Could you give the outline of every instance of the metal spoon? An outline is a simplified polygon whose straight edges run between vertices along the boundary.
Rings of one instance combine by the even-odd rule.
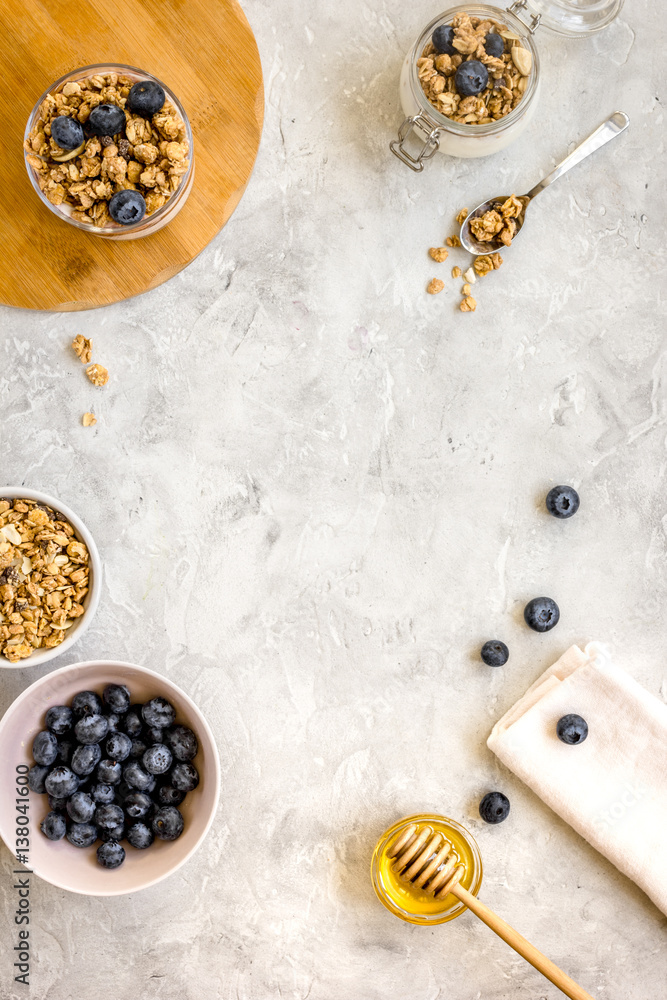
[[[542,180],[525,195],[519,197],[524,203],[523,210],[515,220],[516,228],[512,242],[517,238],[523,228],[527,206],[539,193],[588,156],[626,129],[629,124],[629,118],[625,113],[617,111],[602,124]],[[496,209],[511,196],[506,195],[495,197],[481,204],[470,213],[461,226],[460,235],[461,245],[472,254],[479,255],[507,249],[506,245],[496,237],[488,241],[480,241],[471,233],[469,225],[471,220],[482,216],[489,211]]]

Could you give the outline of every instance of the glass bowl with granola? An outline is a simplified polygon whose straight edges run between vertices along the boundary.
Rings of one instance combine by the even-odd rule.
[[[43,493],[21,487],[2,487],[0,491],[0,668],[22,667],[40,665],[65,652],[81,637],[90,624],[99,602],[102,575],[100,558],[92,535],[77,515],[59,501]]]
[[[41,96],[28,119],[24,141],[25,164],[31,183],[42,201],[57,217],[91,234],[112,239],[132,239],[149,235],[169,223],[185,204],[194,180],[194,157],[191,128],[181,103],[160,80],[141,70],[121,64],[98,64],[77,69],[60,78]]]
[[[406,117],[390,147],[393,153],[414,171],[421,171],[426,160],[439,151],[458,157],[482,157],[498,152],[516,140],[526,129],[536,110],[540,87],[540,62],[533,32],[541,24],[570,37],[586,35],[606,27],[617,15],[624,0],[515,0],[508,9],[473,3],[451,8],[432,20],[421,33],[403,62],[399,88],[401,105]]]

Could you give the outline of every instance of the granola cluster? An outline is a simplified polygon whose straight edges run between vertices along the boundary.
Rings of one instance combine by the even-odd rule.
[[[517,230],[517,221],[525,209],[524,200],[512,194],[506,201],[497,203],[494,208],[477,217],[472,218],[468,223],[471,233],[480,242],[493,242],[497,241],[509,247]]]
[[[532,55],[522,44],[521,39],[503,23],[462,13],[455,15],[451,22],[453,33],[451,44],[454,54],[439,53],[430,39],[417,62],[418,75],[423,90],[428,100],[442,115],[460,123],[484,125],[502,118],[515,108],[523,98],[532,66]],[[488,82],[481,92],[472,96],[464,96],[458,92],[456,81],[457,70],[466,60],[482,63],[488,73]],[[503,51],[498,55],[490,55],[484,45],[489,34],[496,34],[502,39]]]
[[[34,650],[42,647],[51,648],[57,646],[65,639],[66,632],[85,611],[82,602],[89,589],[89,553],[84,543],[76,539],[73,528],[61,515],[50,508],[28,499],[0,500],[0,653],[13,664],[28,657]]]
[[[25,143],[28,164],[37,172],[39,186],[53,206],[70,206],[72,219],[99,227],[113,225],[109,212],[109,202],[115,193],[122,190],[138,190],[146,201],[146,216],[154,213],[177,191],[189,167],[189,149],[184,122],[173,105],[167,100],[159,112],[147,117],[132,113],[125,107],[134,79],[114,73],[108,73],[66,83],[60,91],[47,95],[41,106],[39,115]],[[114,104],[125,111],[125,131],[114,136],[89,136],[79,149],[68,152],[59,147],[51,135],[51,121],[60,116],[69,116],[82,124],[86,135],[86,123],[93,109],[102,104]]]

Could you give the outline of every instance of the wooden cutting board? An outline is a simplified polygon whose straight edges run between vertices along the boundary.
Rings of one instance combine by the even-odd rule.
[[[264,108],[261,66],[255,38],[236,0],[21,0],[3,0],[0,36],[2,84],[4,170],[0,190],[0,221],[4,259],[0,272],[0,303],[21,308],[62,311],[88,309],[122,300],[158,286],[185,267],[211,241],[232,214],[248,182],[259,145]],[[26,121],[36,101],[52,82],[73,69],[106,61],[139,67],[163,80],[185,106],[194,135],[195,173],[193,190],[177,217],[161,231],[142,239],[118,242],[91,236],[56,218],[39,200],[26,174],[22,145]]]

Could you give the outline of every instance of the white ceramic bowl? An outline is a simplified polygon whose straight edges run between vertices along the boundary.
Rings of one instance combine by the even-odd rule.
[[[77,515],[68,507],[57,499],[44,493],[22,487],[0,487],[0,500],[31,499],[48,506],[61,513],[74,529],[75,537],[86,545],[89,553],[89,590],[82,602],[85,609],[84,613],[67,631],[67,636],[60,645],[52,648],[38,648],[30,656],[16,663],[12,663],[0,654],[0,668],[11,669],[20,669],[40,665],[68,651],[90,625],[96,611],[100,598],[102,579],[102,566],[96,544],[89,530]]]
[[[48,840],[38,828],[49,809],[47,796],[29,792],[29,845],[27,866],[43,879],[60,888],[87,895],[108,896],[131,893],[155,884],[173,873],[193,855],[208,832],[215,814],[219,797],[220,771],[218,752],[211,730],[198,708],[184,692],[164,676],[141,666],[112,661],[89,661],[60,668],[36,681],[17,698],[0,721],[0,835],[13,855],[17,850],[16,811],[12,808],[16,799],[17,767],[32,766],[32,743],[36,733],[45,727],[44,716],[50,706],[70,703],[76,692],[92,689],[100,694],[108,683],[126,684],[130,690],[133,703],[142,703],[153,697],[162,696],[172,703],[176,711],[176,722],[190,727],[198,737],[199,751],[193,762],[200,775],[199,786],[188,794],[179,808],[184,818],[184,831],[177,840],[169,842],[156,839],[149,849],[136,850],[123,840],[126,856],[122,865],[114,870],[103,869],[97,862],[96,851],[99,844],[83,849],[74,847],[65,839],[55,842]]]

